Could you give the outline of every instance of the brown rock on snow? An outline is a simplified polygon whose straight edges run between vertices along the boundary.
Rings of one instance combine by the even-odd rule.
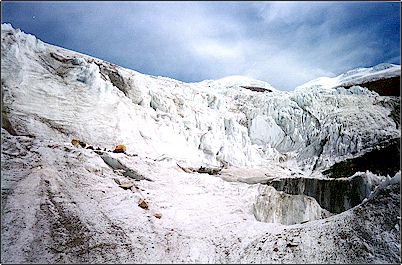
[[[116,146],[113,151],[115,153],[124,153],[126,151],[126,147],[124,145],[120,144]]]
[[[138,206],[144,209],[148,209],[148,205],[146,201],[142,199],[141,199],[138,204]]]
[[[75,146],[78,147],[79,143],[79,140],[75,139],[72,139],[71,143]]]
[[[85,143],[81,141],[76,139],[72,139],[71,143],[75,146],[78,147],[80,146],[84,148],[86,147],[86,144]]]
[[[156,218],[160,219],[162,216],[163,215],[159,213],[155,213],[154,216]]]

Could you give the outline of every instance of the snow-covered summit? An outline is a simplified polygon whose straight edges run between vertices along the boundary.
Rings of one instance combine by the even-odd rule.
[[[350,70],[346,72],[335,77],[321,77],[310,81],[295,88],[295,90],[317,88],[325,88],[329,89],[344,86],[351,86],[359,84],[363,84],[369,82],[384,79],[401,75],[401,66],[393,64],[386,63],[382,63],[372,67],[366,68],[358,68]]]
[[[249,77],[238,75],[234,75],[232,76],[228,76],[220,79],[214,80],[206,80],[199,83],[203,85],[211,87],[214,89],[235,89],[248,88],[252,87],[261,88],[267,90],[271,92],[274,91],[279,91],[276,89],[271,85],[267,82],[259,80],[254,79]]]

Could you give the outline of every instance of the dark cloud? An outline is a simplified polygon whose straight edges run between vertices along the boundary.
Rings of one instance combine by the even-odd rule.
[[[384,62],[400,64],[400,3],[383,2],[178,2],[4,2],[2,6],[2,21],[35,35],[43,41],[94,56],[148,74],[166,76],[188,82],[219,78],[229,75],[243,75],[267,81],[279,89],[290,90],[296,86],[320,76],[332,76],[356,67],[365,67]]]

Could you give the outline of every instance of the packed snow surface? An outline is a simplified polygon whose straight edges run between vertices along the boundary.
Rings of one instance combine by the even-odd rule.
[[[325,178],[320,172],[336,163],[368,152],[384,141],[400,137],[400,126],[391,115],[399,104],[400,98],[385,97],[358,85],[365,82],[400,75],[400,66],[388,64],[356,69],[334,78],[321,78],[307,83],[290,92],[277,90],[268,83],[241,76],[231,76],[217,80],[208,80],[197,83],[184,83],[170,78],[150,76],[85,55],[47,44],[6,24],[1,25],[2,118],[2,242],[2,262],[133,263],[237,263],[299,263],[400,262],[400,219],[398,215],[400,172],[393,176],[378,176],[368,172],[359,172],[366,180],[381,183],[362,204],[338,214],[332,213],[322,207],[313,196],[287,194],[265,184],[269,179],[298,177]],[[110,152],[117,144],[124,144],[127,149],[125,153]],[[77,139],[93,149],[72,145],[71,139]],[[216,169],[217,174],[200,173],[204,169]],[[107,164],[101,154],[108,154]],[[353,85],[348,89],[341,86]]]

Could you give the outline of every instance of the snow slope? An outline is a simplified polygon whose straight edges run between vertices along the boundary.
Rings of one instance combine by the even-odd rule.
[[[399,182],[389,182],[384,189],[394,191],[388,194],[379,193],[367,203],[335,215],[322,208],[312,196],[285,194],[263,183],[272,178],[289,178],[293,176],[323,178],[322,171],[337,162],[369,152],[379,144],[387,140],[400,137],[399,125],[391,114],[400,106],[400,98],[380,96],[364,87],[354,86],[348,89],[338,87],[346,82],[358,82],[400,74],[400,65],[381,65],[368,69],[358,69],[332,79],[324,78],[310,82],[291,92],[279,91],[266,82],[238,76],[192,83],[185,83],[165,77],[150,76],[85,55],[47,44],[6,24],[2,24],[1,60],[2,84],[2,245],[2,262],[208,262],[212,263],[243,262],[394,262],[400,260],[399,231],[397,213],[384,212],[384,206],[374,198],[390,202],[394,212],[401,202],[394,194]],[[70,143],[74,137],[96,148],[111,150],[119,143],[128,147],[125,154],[109,153],[112,158],[152,180],[135,181],[134,188],[124,189],[119,185],[133,180],[110,168],[94,150],[75,147]],[[345,236],[355,238],[354,227],[364,221],[354,221],[372,214],[383,216],[364,225],[367,236],[356,241],[343,242]],[[202,166],[223,168],[217,176],[183,171],[177,164],[195,168]],[[373,228],[386,232],[385,240],[379,245],[379,237],[371,232]],[[148,202],[148,210],[137,206],[142,198]],[[362,172],[366,179],[373,179],[371,172]],[[374,178],[386,181],[386,175]],[[162,213],[159,220],[153,213]],[[345,247],[337,250],[337,244]]]
[[[12,136],[3,130],[2,135],[2,249],[2,262],[69,263],[255,263],[396,263],[400,261],[399,182],[382,188],[387,192],[382,192],[364,204],[329,218],[292,225],[260,222],[255,219],[253,207],[260,204],[260,191],[269,188],[275,199],[285,195],[268,186],[238,182],[228,182],[209,174],[186,173],[177,168],[174,163],[141,157],[131,157],[120,154],[111,154],[151,178],[154,182],[144,181],[136,182],[136,192],[119,188],[114,179],[127,183],[131,180],[112,172],[92,150],[76,148],[67,143],[56,143],[49,140],[28,138],[23,136]],[[149,207],[146,211],[136,205],[142,198],[148,202]],[[273,217],[281,211],[283,204],[279,204],[269,216]],[[160,219],[154,217],[155,212],[163,215]]]

